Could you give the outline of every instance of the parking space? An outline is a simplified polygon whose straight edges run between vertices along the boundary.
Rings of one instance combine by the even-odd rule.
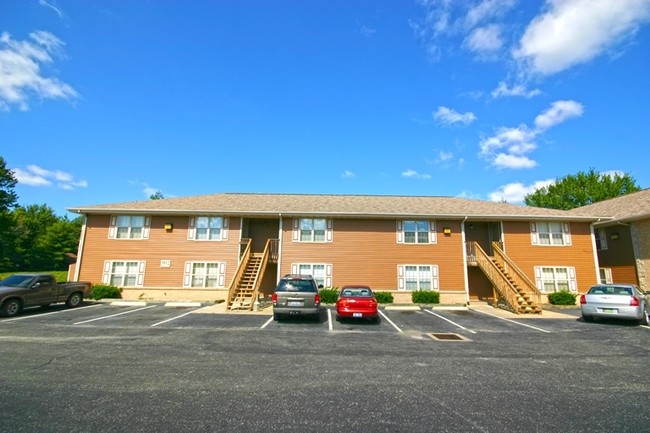
[[[287,317],[280,321],[274,321],[270,309],[256,313],[246,312],[239,313],[222,311],[215,313],[207,307],[196,304],[189,305],[137,302],[133,303],[86,303],[79,308],[69,309],[62,305],[25,310],[20,316],[0,319],[0,326],[7,326],[13,323],[29,322],[36,326],[48,326],[53,325],[78,327],[183,329],[246,330],[264,332],[303,332],[339,334],[356,333],[380,334],[384,333],[417,336],[436,334],[457,334],[471,340],[487,338],[496,333],[530,334],[586,331],[593,328],[595,324],[588,324],[579,319],[579,310],[574,309],[558,313],[545,313],[540,316],[519,316],[491,308],[421,308],[417,307],[401,308],[392,306],[380,308],[380,320],[376,322],[367,320],[335,320],[335,311],[331,306],[322,310],[319,320],[302,317]],[[628,326],[626,322],[618,326]]]

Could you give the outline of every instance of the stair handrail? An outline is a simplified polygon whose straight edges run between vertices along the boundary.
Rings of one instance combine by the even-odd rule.
[[[244,250],[240,257],[240,259],[236,273],[230,285],[228,290],[227,301],[227,307],[231,306],[234,300],[236,294],[236,290],[243,276],[251,254],[251,249],[252,239],[242,239],[240,243],[240,250],[242,245],[246,245],[245,246]]]
[[[517,301],[518,295],[516,289],[504,275],[498,267],[481,247],[477,242],[470,241],[467,246],[471,248],[475,259],[479,267],[485,274],[511,311],[517,314],[520,313],[519,305]],[[495,299],[495,307],[497,300]]]
[[[534,303],[539,306],[541,303],[541,292],[530,279],[503,250],[499,242],[493,242],[492,247],[495,259],[501,263],[501,264],[515,282],[519,288],[523,289],[531,298]]]

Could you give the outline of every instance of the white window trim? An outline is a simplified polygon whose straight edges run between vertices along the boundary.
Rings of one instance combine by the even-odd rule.
[[[219,242],[228,240],[229,224],[229,218],[218,215],[203,215],[199,216],[195,216],[189,217],[187,239],[199,242]],[[196,217],[222,218],[223,225],[221,229],[220,238],[216,239],[196,239]]]
[[[544,288],[543,281],[543,268],[563,269],[567,269],[568,273],[569,283],[569,291],[573,293],[577,293],[577,281],[576,276],[575,267],[570,266],[556,265],[545,265],[541,266],[535,266],[534,269],[536,285],[538,289],[541,293],[553,293],[551,292],[546,292]]]
[[[292,241],[302,243],[329,243],[333,242],[333,220],[331,219],[311,217],[309,218],[306,217],[302,218],[293,218],[292,235]],[[323,241],[304,241],[300,239],[300,221],[303,219],[308,219],[312,220],[319,219],[323,219],[326,221],[325,240]]]
[[[125,215],[122,214],[118,215],[112,215],[110,218],[110,222],[109,231],[108,235],[109,239],[131,241],[147,240],[149,238],[151,222],[151,217],[143,215]],[[118,232],[117,220],[119,216],[139,217],[144,217],[145,220],[142,232],[142,237],[136,238],[117,238],[117,230]]]
[[[400,220],[396,221],[396,229],[397,243],[401,244],[410,245],[426,245],[437,244],[436,220],[431,220],[421,219],[419,220]],[[409,243],[405,242],[404,229],[404,221],[424,221],[428,223],[429,227],[429,235],[428,242],[424,243],[417,243],[419,242]]]
[[[405,268],[408,266],[417,266],[415,267],[426,266],[431,267],[432,287],[431,291],[439,291],[439,269],[438,265],[428,264],[403,264],[397,266],[398,282],[398,290],[405,291],[413,291],[406,288],[406,281]]]
[[[563,239],[563,244],[553,244],[552,242],[548,244],[541,244],[539,241],[538,223],[541,222],[548,223],[554,221],[540,221],[536,222],[530,222],[531,244],[534,245],[548,247],[558,247],[571,246],[572,243],[571,240],[570,223],[561,223]]]
[[[599,275],[600,283],[607,284],[612,284],[613,282],[612,273],[612,269],[610,268],[599,268]],[[601,273],[602,272],[604,272],[605,276],[605,280],[602,280]]]
[[[596,229],[597,244],[598,248],[597,246],[598,251],[603,251],[608,249],[607,238],[607,233],[605,229]]]
[[[226,262],[210,261],[186,261],[184,266],[183,287],[187,288],[198,289],[205,289],[207,290],[221,288],[225,287]],[[193,265],[198,263],[201,264],[219,264],[218,271],[217,287],[196,286],[192,286],[192,275]]]
[[[291,274],[299,274],[300,266],[311,266],[312,270],[314,266],[324,266],[325,270],[324,286],[325,288],[332,287],[332,282],[333,268],[332,264],[324,263],[309,263],[304,262],[300,263],[292,263],[291,268]]]
[[[116,259],[114,260],[104,260],[104,266],[102,276],[102,283],[108,285],[110,284],[110,280],[111,274],[112,264],[116,262],[134,262],[138,263],[138,272],[136,276],[136,282],[135,286],[126,286],[129,287],[144,287],[144,276],[146,268],[146,261],[129,259]]]

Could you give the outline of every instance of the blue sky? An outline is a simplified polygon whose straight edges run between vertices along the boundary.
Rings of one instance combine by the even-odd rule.
[[[166,198],[226,192],[422,195],[452,196],[521,203],[525,194],[560,177],[594,168],[601,173],[622,172],[631,174],[642,188],[650,187],[650,126],[650,0],[315,0],[311,1],[39,0],[0,0],[0,154],[16,177],[20,205],[46,204],[62,215],[75,206],[144,200],[159,190]]]

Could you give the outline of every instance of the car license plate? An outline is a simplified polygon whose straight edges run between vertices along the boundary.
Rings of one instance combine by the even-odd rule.
[[[302,306],[303,303],[299,301],[288,301],[288,306],[291,307],[295,307]]]
[[[362,313],[353,313],[353,317],[357,318],[362,317]]]
[[[604,308],[601,310],[605,313],[610,313],[614,314],[618,312],[618,310],[617,309],[609,308]]]

